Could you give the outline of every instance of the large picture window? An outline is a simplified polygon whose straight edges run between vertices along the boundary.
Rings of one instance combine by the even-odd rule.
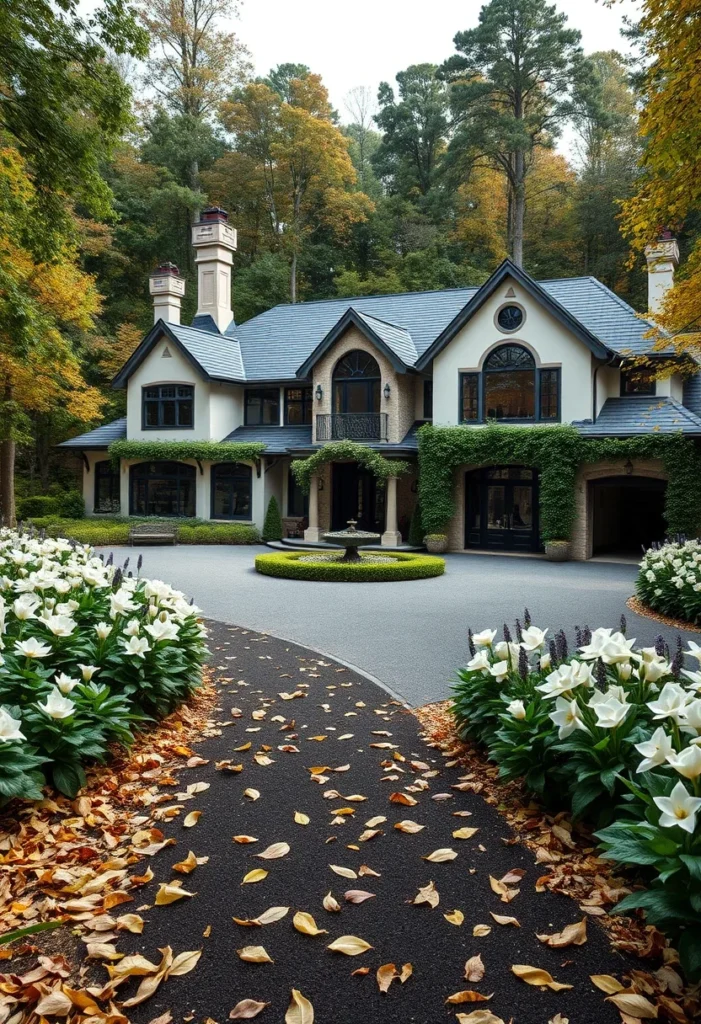
[[[165,384],[147,386],[142,389],[142,429],[166,428],[171,429],[185,429],[194,427],[194,389],[192,385]]]
[[[95,464],[94,471],[95,475],[94,482],[94,513],[119,513],[121,509],[120,502],[120,482],[119,471],[114,469],[110,459]]]
[[[305,387],[301,388],[285,388],[285,423],[291,425],[312,424],[312,387]]]
[[[520,344],[506,344],[492,351],[485,362],[482,373],[468,372],[460,373],[459,412],[460,422],[465,423],[493,420],[504,422],[558,422],[560,418],[561,371],[559,367],[537,368],[532,354]]]
[[[380,413],[380,393],[381,377],[379,365],[372,355],[361,350],[354,350],[345,355],[337,364],[333,373],[333,410],[335,414],[351,414]]]
[[[138,516],[177,517],[193,518],[196,513],[196,467],[182,463],[161,461],[140,463],[130,468],[130,514]]]
[[[269,388],[265,389],[250,389],[245,392],[245,425],[279,425],[280,419],[279,407],[280,403],[279,388]]]
[[[252,492],[252,471],[250,466],[237,463],[222,463],[211,467],[211,519],[250,520],[252,516],[251,496]]]

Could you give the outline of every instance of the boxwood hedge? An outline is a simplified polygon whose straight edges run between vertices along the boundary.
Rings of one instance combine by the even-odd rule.
[[[314,553],[304,550],[257,555],[254,566],[259,573],[275,577],[315,581],[358,582],[383,582],[422,579],[442,575],[445,570],[445,562],[442,558],[420,554],[396,552],[387,553],[386,557],[394,559],[392,563],[364,561],[354,563],[321,561],[317,562],[300,561],[304,557]]]
[[[94,546],[117,545],[124,545],[128,543],[130,529],[139,524],[136,520],[132,522],[107,519],[66,520],[59,517],[32,518],[31,523],[38,529],[44,529],[49,537],[63,537]],[[176,528],[178,544],[218,544],[227,545],[260,543],[260,534],[256,527],[248,524],[240,523],[210,523],[184,520],[175,522],[171,519],[163,521]]]

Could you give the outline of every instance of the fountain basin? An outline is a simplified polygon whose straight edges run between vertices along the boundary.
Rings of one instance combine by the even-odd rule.
[[[356,530],[357,521],[350,519],[345,530],[327,533],[323,535],[325,540],[344,547],[345,552],[341,561],[346,562],[357,562],[362,561],[357,548],[373,544],[380,540],[381,534]]]

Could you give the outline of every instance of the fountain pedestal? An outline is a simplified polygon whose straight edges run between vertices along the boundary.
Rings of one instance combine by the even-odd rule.
[[[350,519],[346,530],[332,532],[324,534],[324,539],[332,543],[336,543],[345,548],[345,552],[341,561],[346,562],[357,562],[362,560],[358,551],[359,547],[375,543],[380,540],[380,534],[356,530],[357,520]]]

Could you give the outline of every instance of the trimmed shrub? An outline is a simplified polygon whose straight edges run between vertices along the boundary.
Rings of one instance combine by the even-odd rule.
[[[412,546],[422,546],[424,541],[424,533],[422,523],[422,518],[420,502],[417,498],[411,518],[408,539],[408,543]]]
[[[421,579],[443,575],[446,563],[441,558],[410,553],[387,553],[385,557],[392,559],[392,563],[364,561],[354,563],[325,561],[311,562],[300,560],[314,553],[309,551],[294,551],[258,555],[255,560],[256,570],[262,574],[276,577],[311,581],[346,582],[384,582]]]
[[[652,609],[668,616],[698,624],[701,620],[701,541],[694,540],[682,543],[668,543],[660,547],[648,550],[640,564],[636,585],[636,592],[641,601]]]
[[[32,525],[39,530],[43,529],[50,537],[62,537],[93,546],[124,545],[128,543],[130,530],[140,520],[89,518],[78,520],[68,520],[57,517],[32,518]],[[260,542],[260,536],[256,527],[243,523],[211,523],[194,520],[188,520],[177,523],[177,539],[180,544],[254,544]],[[173,519],[162,521],[173,526]],[[159,522],[150,518],[149,522]]]
[[[30,518],[51,516],[59,513],[60,497],[45,495],[37,495],[19,499],[17,502],[17,515],[18,519],[23,520]]]
[[[219,524],[188,526],[179,526],[177,532],[178,542],[184,544],[211,544],[232,545],[255,544],[260,542],[260,536],[257,528],[249,524],[237,523]]]
[[[82,494],[77,491],[70,491],[59,498],[59,514],[68,519],[82,519],[85,514],[85,503]]]
[[[265,542],[282,540],[283,531],[282,520],[279,505],[274,495],[269,500],[262,533],[262,540]]]

